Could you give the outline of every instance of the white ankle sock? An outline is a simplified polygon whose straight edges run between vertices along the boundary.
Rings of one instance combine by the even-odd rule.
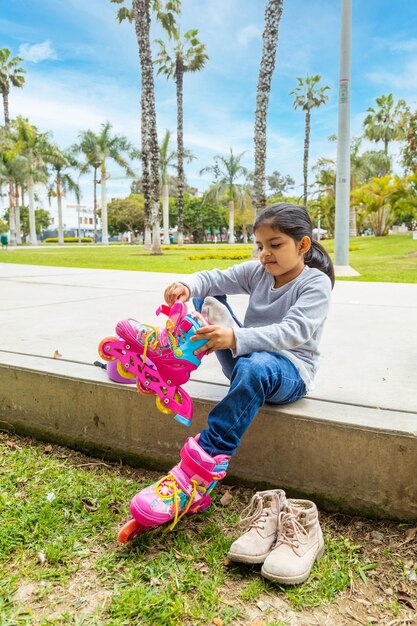
[[[239,328],[238,324],[236,323],[227,307],[213,297],[206,297],[202,307],[202,313],[206,318],[210,324],[213,324],[231,328]]]

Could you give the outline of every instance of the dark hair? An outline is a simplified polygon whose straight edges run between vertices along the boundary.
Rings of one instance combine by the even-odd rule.
[[[313,240],[312,235],[313,225],[306,209],[302,206],[289,203],[276,203],[265,208],[258,214],[255,220],[253,230],[256,231],[261,225],[266,224],[275,230],[278,230],[292,238],[295,242],[299,242],[304,236],[308,236],[312,244],[310,250],[305,254],[304,259],[305,264],[310,267],[316,268],[325,273],[330,279],[333,288],[335,277],[333,264],[328,254],[318,241]]]

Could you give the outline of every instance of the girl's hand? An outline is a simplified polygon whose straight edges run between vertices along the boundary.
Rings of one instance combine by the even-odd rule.
[[[171,306],[178,300],[183,302],[187,301],[190,297],[190,293],[188,288],[183,284],[176,282],[174,282],[167,287],[164,292],[164,298],[167,304]]]
[[[233,329],[216,325],[208,325],[197,330],[195,335],[190,339],[195,341],[204,339],[208,339],[208,342],[193,352],[197,355],[202,352],[207,352],[209,354],[217,350],[226,349],[233,349],[237,346]]]

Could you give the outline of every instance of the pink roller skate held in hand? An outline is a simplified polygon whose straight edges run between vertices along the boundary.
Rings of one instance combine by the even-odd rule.
[[[200,365],[204,352],[195,355],[194,351],[204,345],[208,340],[190,342],[197,329],[207,324],[199,313],[187,313],[187,305],[177,300],[172,307],[163,304],[157,309],[156,314],[164,313],[168,317],[165,326],[159,327],[143,324],[131,319],[119,321],[116,327],[117,337],[108,337],[102,340],[98,349],[100,356],[107,361],[117,360],[117,371],[123,377],[136,377],[138,391],[143,394],[157,394],[156,405],[163,413],[175,413],[174,418],[181,423],[190,426],[192,418],[193,408],[191,397],[180,386],[188,381],[191,373]]]

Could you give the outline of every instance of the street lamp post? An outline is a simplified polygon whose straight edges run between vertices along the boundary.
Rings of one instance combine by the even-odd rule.
[[[336,179],[336,205],[335,228],[335,264],[339,274],[358,274],[349,267],[349,219],[350,197],[350,84],[351,62],[351,0],[341,0],[341,24],[340,57],[339,95],[338,110],[337,160]]]

